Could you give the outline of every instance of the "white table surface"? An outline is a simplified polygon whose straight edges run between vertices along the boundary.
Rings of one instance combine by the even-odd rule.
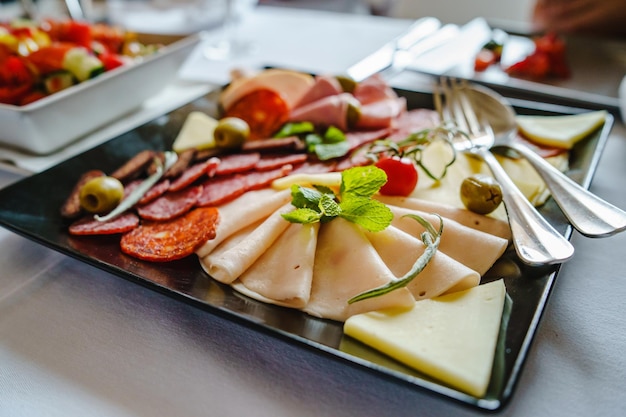
[[[0,416],[117,416],[248,416],[289,417],[324,416],[475,416],[483,414],[424,392],[402,386],[193,307],[57,253],[0,228]],[[592,240],[575,234],[572,240],[577,254],[561,270],[511,402],[500,413],[505,416],[625,416],[626,353],[626,268],[623,258],[626,253],[626,232],[610,238]],[[249,20],[245,33],[254,34],[258,48],[256,62],[299,66],[314,71],[339,71],[401,32],[411,22],[358,16],[261,9]],[[616,123],[590,190],[626,209],[626,128]],[[220,82],[224,67],[207,67],[207,77],[198,88]],[[20,179],[19,174],[1,171],[0,187]]]

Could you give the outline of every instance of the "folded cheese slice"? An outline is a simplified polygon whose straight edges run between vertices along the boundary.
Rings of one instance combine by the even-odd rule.
[[[244,229],[242,233],[232,235],[233,241],[224,241],[223,246],[219,246],[213,251],[200,259],[201,265],[209,275],[220,282],[228,284],[234,281],[271,247],[278,237],[286,230],[290,223],[280,215],[294,209],[291,204],[287,204],[273,213],[257,226]]]
[[[480,274],[441,252],[437,251],[426,267],[407,286],[416,300],[435,297],[449,291],[463,290],[478,285],[480,281]],[[374,233],[365,231],[366,236],[380,256],[383,261],[389,268],[395,276],[400,277],[407,273],[425,250],[425,246],[421,240],[393,226],[389,226],[383,231]]]
[[[211,252],[223,241],[238,231],[262,219],[265,219],[282,206],[291,201],[291,195],[289,189],[278,191],[269,188],[253,191],[249,191],[232,201],[218,207],[219,211],[223,213],[216,228],[216,234],[214,239],[208,241],[196,251],[198,257],[203,258]]]
[[[507,248],[508,240],[464,226],[453,220],[445,218],[439,249],[442,252],[482,275],[486,273]],[[407,214],[416,214],[422,217],[438,228],[440,220],[434,215],[420,211],[407,209],[395,206],[388,206],[394,215],[392,225],[414,236],[420,236],[424,229],[420,224],[413,219],[404,217]]]
[[[342,321],[355,314],[393,306],[408,307],[414,303],[414,299],[408,288],[402,288],[382,296],[349,304],[348,300],[357,294],[388,283],[395,277],[384,263],[359,226],[342,218],[336,218],[330,222],[323,224],[319,231],[314,265],[310,300],[303,310],[313,316]]]
[[[236,289],[255,299],[294,308],[303,308],[308,302],[310,294],[319,223],[311,224],[290,224],[274,243],[238,279]]]
[[[417,301],[411,309],[390,309],[355,315],[347,319],[344,325],[344,333],[402,362],[455,388],[480,398],[485,395],[490,380],[505,300],[506,290],[502,279],[467,290],[431,299]]]

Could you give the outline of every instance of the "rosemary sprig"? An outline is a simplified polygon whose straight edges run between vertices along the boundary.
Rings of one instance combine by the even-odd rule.
[[[456,161],[457,153],[453,143],[454,138],[460,136],[467,137],[467,134],[459,130],[452,124],[443,124],[433,128],[425,129],[412,133],[404,139],[397,141],[386,139],[374,141],[370,146],[366,155],[375,162],[379,159],[380,155],[391,156],[404,157],[412,159],[416,165],[420,167],[428,177],[436,181],[443,179],[447,173],[448,168]],[[442,173],[438,176],[428,167],[423,158],[423,153],[428,146],[438,140],[442,140],[447,143],[452,151],[450,160],[445,163]]]
[[[420,216],[412,214],[408,214],[402,217],[408,217],[412,218],[421,224],[426,230],[421,235],[421,239],[426,247],[425,251],[416,261],[411,269],[403,276],[392,280],[388,283],[384,285],[361,293],[348,300],[348,304],[384,295],[409,284],[428,264],[435,254],[438,249],[443,228],[443,220],[439,215],[435,214],[439,219],[439,228],[437,231],[430,223]]]

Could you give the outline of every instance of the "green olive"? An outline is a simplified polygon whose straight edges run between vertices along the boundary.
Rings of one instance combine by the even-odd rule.
[[[245,141],[247,141],[250,135],[250,128],[248,124],[245,120],[235,117],[225,117],[219,121],[214,131],[214,135],[215,145],[220,148],[231,149],[236,149],[241,147]]]
[[[355,99],[348,102],[347,113],[346,112],[347,123],[349,127],[354,127],[360,119],[361,115],[361,107],[359,102]]]
[[[80,189],[79,198],[81,207],[88,212],[100,214],[109,212],[113,209],[120,203],[124,196],[124,187],[118,179],[108,176],[101,176],[90,180]]]
[[[349,93],[353,93],[357,85],[357,83],[354,79],[349,76],[345,75],[337,75],[335,77],[341,86],[343,91]]]
[[[500,186],[492,177],[485,175],[476,175],[464,179],[461,185],[460,192],[460,196],[463,203],[468,210],[481,214],[488,214],[494,211],[502,202],[502,190]]]

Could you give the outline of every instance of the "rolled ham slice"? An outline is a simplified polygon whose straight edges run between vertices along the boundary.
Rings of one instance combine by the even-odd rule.
[[[354,102],[356,106],[360,106],[352,94],[346,93],[342,93],[337,95],[328,96],[292,110],[290,117],[290,121],[295,122],[302,122],[307,121],[312,123],[317,126],[334,126],[344,131],[348,131],[347,120],[348,105]]]
[[[358,83],[353,93],[354,97],[362,104],[365,105],[390,98],[397,98],[398,96],[396,93],[383,78],[380,74],[375,74]]]
[[[452,290],[456,291],[473,287],[480,283],[480,274],[457,261],[442,252],[437,251],[424,270],[406,286],[411,292],[416,300],[431,298],[445,293]],[[425,250],[425,246],[421,240],[393,226],[390,226],[379,233],[365,232],[366,236],[386,264],[396,277],[400,277],[407,273]],[[485,256],[493,256],[493,254],[485,254]]]
[[[402,288],[378,297],[348,304],[349,299],[360,293],[388,283],[393,279],[394,275],[382,260],[359,226],[342,218],[336,218],[321,227],[318,236],[317,247],[310,298],[309,302],[303,310],[313,316],[342,321],[355,314],[391,307],[411,307],[415,301],[408,288]]]
[[[444,218],[444,226],[439,247],[440,251],[482,275],[488,271],[495,262],[504,252],[508,245],[508,240],[467,227],[451,219]],[[388,206],[394,215],[392,225],[414,236],[418,237],[425,229],[414,219],[403,217],[407,214],[417,214],[433,224],[437,228],[439,224],[439,220],[435,215],[419,211],[402,208],[395,206]]]
[[[315,82],[294,107],[297,108],[309,104],[318,100],[329,96],[341,94],[343,91],[339,81],[334,76],[326,75],[319,75],[315,77]]]
[[[360,115],[355,127],[358,129],[378,129],[391,127],[396,119],[407,110],[406,98],[402,97],[391,97],[380,100],[361,106]]]
[[[234,283],[236,289],[255,299],[293,308],[303,308],[308,302],[310,294],[319,223],[311,224],[290,224],[287,228],[267,251],[239,277],[238,282]]]
[[[271,247],[279,236],[286,230],[290,223],[280,215],[294,209],[291,204],[287,204],[273,213],[249,233],[244,236],[235,236],[236,244],[232,245],[227,241],[223,243],[224,247],[219,246],[213,251],[201,259],[202,266],[208,274],[218,281],[227,284],[232,283]]]
[[[261,189],[263,190],[250,191],[230,202],[218,207],[219,211],[224,213],[219,222],[216,228],[216,234],[215,238],[206,242],[203,246],[198,249],[196,253],[198,257],[202,258],[210,253],[222,242],[236,232],[262,219],[266,218],[282,206],[291,201],[291,194],[289,189],[278,191],[271,189]]]

